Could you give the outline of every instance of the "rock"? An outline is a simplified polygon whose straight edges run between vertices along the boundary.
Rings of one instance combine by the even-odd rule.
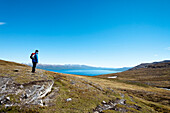
[[[23,89],[25,87],[22,85],[20,85],[20,88]]]
[[[67,101],[67,102],[72,100],[73,99],[69,98],[65,100]]]
[[[0,97],[0,105],[3,104],[4,104],[5,95],[4,97],[4,95]]]
[[[37,100],[33,102],[34,105],[38,105],[43,106],[43,101],[41,100]]]
[[[103,107],[99,105],[95,108],[94,112],[99,112],[99,113],[103,111]]]
[[[13,104],[7,104],[6,103],[5,108],[13,106]]]
[[[4,95],[0,97],[0,105],[6,104],[10,104],[11,102],[10,101],[10,97],[5,97]]]
[[[104,101],[102,101],[102,105],[103,103],[102,107],[101,105],[98,105],[93,111],[93,113],[96,113],[94,112],[98,113],[102,113],[103,110],[113,110],[121,112],[127,112],[128,110],[124,108],[119,108],[115,105],[120,104],[128,107],[125,102],[127,101],[124,99],[120,99],[118,98],[114,101],[109,101],[108,103]],[[138,107],[132,107],[136,109]]]
[[[121,99],[120,101],[119,99],[119,104],[120,104],[124,105],[126,101],[125,99]]]
[[[121,97],[124,98],[125,97],[124,94],[120,93]]]
[[[113,109],[115,108],[115,104],[110,101],[108,103],[104,101],[101,103],[104,105],[100,106],[102,105],[98,105],[95,109],[94,112],[99,113],[100,113],[104,110]]]
[[[106,110],[112,108],[112,106],[108,104],[106,104],[103,106],[103,110]]]
[[[52,80],[47,80],[33,81],[28,83],[22,84],[18,84],[14,83],[14,82],[12,78],[4,77],[0,77],[0,94],[10,94],[14,96],[14,97],[19,95],[17,94],[20,94],[19,98],[15,98],[17,99],[16,102],[19,101],[21,102],[19,103],[12,103],[13,105],[17,104],[18,106],[23,105],[33,105],[31,104],[43,106],[43,101],[44,97],[46,97],[51,91],[52,87],[54,83],[54,81]],[[2,95],[4,96],[0,96],[0,105],[4,105],[8,106],[11,105],[11,98],[8,96],[7,98],[6,95]]]
[[[104,101],[102,101],[102,104],[106,104],[106,102]]]
[[[115,108],[115,111],[118,111],[123,113],[128,112],[128,110],[124,108]]]
[[[6,97],[6,100],[9,101],[10,101],[10,97]]]
[[[4,95],[0,97],[0,101],[4,99]]]

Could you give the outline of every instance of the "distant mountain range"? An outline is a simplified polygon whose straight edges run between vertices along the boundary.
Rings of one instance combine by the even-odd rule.
[[[84,65],[69,64],[61,65],[57,65],[43,64],[39,64],[38,63],[37,68],[41,69],[52,70],[59,70],[74,69],[94,69],[99,70],[97,69],[101,70],[99,69],[105,70],[120,71],[125,71],[131,68],[131,67],[116,68],[110,68],[100,67],[96,67]],[[33,64],[26,64],[30,66]]]
[[[170,60],[164,60],[164,61],[149,63],[143,63],[134,67],[129,67],[115,68],[99,67],[95,67],[86,65],[72,64],[59,65],[45,64],[39,64],[38,63],[37,68],[41,69],[50,70],[60,70],[75,69],[90,69],[101,70],[105,70],[120,71],[135,70],[142,68],[157,68],[170,67]],[[33,65],[31,64],[25,64],[31,66]]]
[[[134,67],[129,69],[130,70],[136,70],[142,68],[159,68],[170,67],[170,60],[164,60],[164,61],[149,63],[143,63]]]

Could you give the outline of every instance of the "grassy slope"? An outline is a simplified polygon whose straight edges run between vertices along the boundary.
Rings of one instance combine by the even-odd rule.
[[[118,80],[127,81],[125,82],[133,83],[146,84],[151,86],[160,87],[165,87],[170,88],[170,63],[157,63],[159,64],[155,64],[149,65],[149,68],[140,68],[136,70],[125,71],[120,73],[110,74],[102,75],[97,77],[106,78],[109,76],[118,76]]]
[[[108,79],[108,77],[113,76],[117,76],[117,78],[112,80],[113,81],[121,83],[126,83],[126,87],[128,83],[128,85],[132,85],[136,87],[134,88],[130,89],[130,87],[122,88],[127,93],[135,95],[137,97],[145,99],[145,100],[153,102],[158,103],[161,105],[163,105],[170,106],[170,91],[159,89],[162,87],[165,88],[170,88],[170,70],[169,63],[161,63],[154,65],[155,64],[150,65],[150,68],[142,68],[135,70],[125,71],[125,72],[109,74],[97,76],[97,77],[109,80],[111,80],[112,79]],[[142,86],[145,89],[141,89]],[[140,87],[137,87],[135,86],[139,86]],[[120,87],[117,88],[121,89]],[[159,87],[161,87],[160,88],[156,88]],[[154,106],[153,104],[152,106]]]
[[[54,85],[51,92],[55,92],[55,88],[59,88],[59,90],[51,103],[48,107],[41,107],[37,106],[25,107],[19,108],[21,107],[13,107],[4,109],[2,106],[1,111],[10,112],[52,112],[62,113],[75,112],[79,113],[82,112],[87,113],[93,111],[97,105],[100,105],[103,100],[107,102],[110,100],[114,100],[117,98],[124,98],[119,94],[123,94],[125,95],[124,99],[126,99],[126,103],[130,105],[136,104],[143,108],[139,111],[132,108],[125,108],[132,112],[139,112],[144,113],[152,112],[154,113],[158,111],[162,112],[166,112],[170,111],[169,103],[169,96],[170,92],[162,89],[160,89],[145,85],[131,84],[123,81],[124,79],[119,80],[115,79],[108,79],[103,76],[105,78],[92,77],[73,75],[57,73],[37,69],[37,73],[32,75],[30,72],[31,71],[31,67],[24,65],[11,62],[7,62],[0,59],[0,76],[7,77],[11,77],[16,83],[23,84],[28,83],[32,81],[43,80],[54,80]],[[148,95],[152,97],[156,96],[158,100],[161,97],[163,97],[163,102],[150,100],[148,99]],[[72,101],[66,102],[66,98],[72,98]],[[107,110],[104,112],[116,112],[111,110]],[[132,96],[135,102],[131,101],[130,96]],[[19,70],[19,72],[14,72],[15,68]],[[118,105],[118,107],[127,107],[122,105]]]

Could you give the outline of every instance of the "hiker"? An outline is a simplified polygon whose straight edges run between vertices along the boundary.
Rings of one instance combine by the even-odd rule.
[[[30,57],[32,60],[32,65],[33,63],[32,69],[32,73],[35,73],[35,69],[38,62],[38,50],[36,50],[34,54],[33,52]]]

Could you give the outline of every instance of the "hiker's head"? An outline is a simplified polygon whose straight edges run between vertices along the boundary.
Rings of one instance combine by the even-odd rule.
[[[38,53],[40,51],[36,50],[35,53]]]

